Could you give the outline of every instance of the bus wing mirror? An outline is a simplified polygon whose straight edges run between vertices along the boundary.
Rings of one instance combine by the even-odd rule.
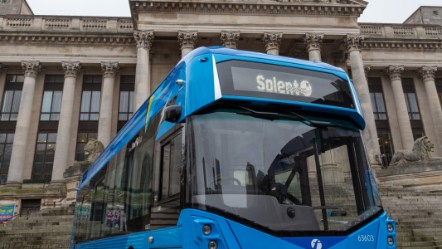
[[[181,106],[177,105],[173,105],[165,108],[164,112],[164,116],[166,121],[174,123],[178,121],[181,116],[182,112],[182,110]]]

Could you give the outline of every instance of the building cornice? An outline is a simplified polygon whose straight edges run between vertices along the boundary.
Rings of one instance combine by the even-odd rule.
[[[367,39],[363,42],[362,49],[389,49],[387,50],[396,49],[419,50],[427,50],[442,49],[442,40],[437,40],[433,41],[429,40],[425,41],[421,40],[377,40]]]
[[[189,13],[240,14],[259,14],[276,15],[280,14],[289,15],[293,15],[342,16],[360,16],[365,8],[367,4],[362,1],[340,0],[336,0],[332,3],[323,1],[313,0],[308,0],[300,1],[290,0],[280,1],[276,0],[252,1],[214,1],[192,0],[183,1],[163,0],[129,0],[130,6],[133,17],[137,17],[138,13],[143,12],[185,12]]]
[[[82,44],[105,45],[116,44],[120,45],[129,44],[131,45],[136,44],[132,33],[126,35],[118,34],[76,34],[44,34],[22,33],[12,33],[0,32],[0,43],[42,43],[46,44],[50,43],[57,44]]]

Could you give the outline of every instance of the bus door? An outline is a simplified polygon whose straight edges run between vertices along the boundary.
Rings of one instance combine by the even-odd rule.
[[[184,130],[180,124],[161,138],[156,144],[155,163],[155,183],[154,206],[152,207],[151,222],[151,229],[173,226],[177,224],[179,213],[182,206],[181,199],[181,184],[184,162],[184,137],[183,132]]]

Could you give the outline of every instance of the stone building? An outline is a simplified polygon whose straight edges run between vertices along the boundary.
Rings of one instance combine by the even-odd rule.
[[[75,179],[67,178],[65,172],[74,162],[83,160],[83,148],[88,138],[97,138],[106,145],[179,59],[195,47],[216,45],[325,62],[341,67],[351,75],[360,99],[367,124],[365,132],[371,162],[378,170],[387,165],[394,150],[411,149],[416,138],[426,134],[436,146],[432,156],[442,156],[442,113],[441,108],[442,86],[442,20],[431,15],[442,15],[441,7],[421,7],[403,24],[373,24],[356,22],[368,4],[362,0],[249,0],[244,1],[196,0],[189,1],[167,0],[129,0],[131,18],[80,16],[35,16],[25,0],[0,0],[0,204],[14,202],[22,211],[66,204],[74,200]]]

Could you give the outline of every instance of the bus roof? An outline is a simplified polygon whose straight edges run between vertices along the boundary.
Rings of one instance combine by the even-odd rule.
[[[329,64],[318,61],[311,61],[299,59],[296,58],[277,55],[273,55],[256,52],[240,50],[232,49],[220,46],[213,46],[211,47],[200,47],[194,50],[184,57],[181,61],[190,61],[196,57],[203,54],[216,54],[223,55],[236,56],[246,58],[251,58],[267,60],[271,60],[275,62],[281,62],[307,66],[318,69],[323,69],[345,73],[345,71],[341,68],[333,66]]]

